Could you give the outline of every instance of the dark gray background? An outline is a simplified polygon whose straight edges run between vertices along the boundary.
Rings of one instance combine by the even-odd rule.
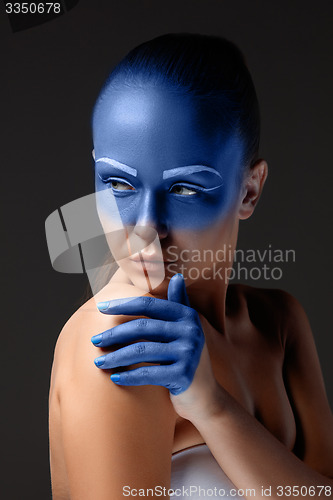
[[[47,412],[49,379],[54,346],[60,329],[78,305],[86,283],[85,276],[59,274],[52,270],[45,241],[44,222],[47,216],[58,207],[93,191],[91,162],[90,113],[98,90],[111,66],[128,50],[140,42],[163,33],[186,31],[222,35],[236,42],[245,53],[257,90],[262,112],[262,139],[261,154],[269,163],[270,173],[261,202],[253,218],[241,224],[240,246],[265,249],[270,244],[276,248],[296,250],[296,262],[283,267],[283,279],[277,282],[254,282],[250,284],[286,289],[297,297],[306,309],[313,329],[331,402],[333,402],[332,351],[332,226],[332,97],[332,46],[331,33],[333,4],[330,0],[311,2],[298,1],[236,0],[82,0],[68,13],[53,21],[22,32],[12,33],[2,4],[0,10],[1,54],[1,160],[3,211],[2,300],[5,320],[2,332],[3,373],[1,380],[4,394],[2,398],[3,436],[1,442],[3,456],[1,496],[10,499],[50,499],[48,461]]]

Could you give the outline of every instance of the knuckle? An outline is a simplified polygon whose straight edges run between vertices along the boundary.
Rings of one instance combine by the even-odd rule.
[[[192,366],[190,365],[185,365],[184,370],[182,376],[182,384],[183,386],[187,385],[189,381],[193,379],[194,371]]]
[[[180,377],[184,376],[184,374],[186,370],[186,363],[184,359],[183,359],[177,364],[178,366],[178,376]]]
[[[146,380],[147,379],[149,375],[149,371],[148,366],[147,368],[146,366],[141,368],[141,376],[142,380]]]
[[[148,324],[148,320],[146,318],[142,318],[137,320],[137,329],[140,331],[145,330],[147,328]]]
[[[142,296],[142,301],[145,308],[148,309],[152,306],[153,301],[153,297],[148,296],[144,296],[143,298]]]
[[[201,327],[198,325],[194,325],[193,328],[193,337],[198,344],[200,340],[203,336],[203,333]]]
[[[179,343],[178,350],[180,355],[180,359],[185,360],[191,360],[197,351],[198,343],[197,341],[192,339],[193,338],[187,338],[185,341],[183,338],[183,341]]]
[[[141,342],[140,342],[136,344],[135,345],[134,349],[136,354],[138,355],[142,355],[144,354],[146,349],[145,345]]]
[[[195,358],[197,350],[197,346],[193,344],[188,344],[187,346],[186,353],[186,357],[185,361],[187,365],[192,365],[193,363],[193,359]]]
[[[187,310],[187,314],[186,312],[187,317],[189,317],[191,321],[197,321],[198,317],[197,313],[194,309],[189,307]]]
[[[181,327],[183,333],[185,337],[191,337],[193,334],[193,329],[194,327],[192,323],[186,322]]]
[[[184,336],[191,339],[191,342],[195,341],[201,338],[203,334],[202,330],[201,325],[196,322],[185,322],[182,326],[182,332],[184,332]]]
[[[177,382],[180,381],[181,377],[183,376],[184,364],[182,361],[180,361],[176,363],[173,368],[173,379],[177,381]]]
[[[108,341],[112,339],[113,335],[113,329],[110,329],[108,330],[102,334],[102,341]]]
[[[188,349],[188,342],[182,341],[180,344],[179,342],[178,351],[180,359],[185,359],[187,357]]]
[[[112,366],[114,364],[115,360],[114,354],[113,353],[109,353],[105,355],[105,365],[110,366]]]
[[[178,359],[179,368],[182,373],[188,373],[193,371],[197,365],[198,353],[200,352],[200,348],[195,344],[187,342],[183,344],[179,353],[179,361]]]

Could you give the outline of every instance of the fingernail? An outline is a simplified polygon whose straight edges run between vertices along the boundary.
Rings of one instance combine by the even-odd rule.
[[[99,367],[103,365],[105,361],[105,356],[101,356],[101,357],[95,359],[94,362],[97,367]]]
[[[184,278],[182,273],[177,273],[171,278],[175,278],[174,279],[179,277],[183,279]]]
[[[91,342],[94,344],[97,344],[101,342],[102,340],[102,334],[97,334],[99,335],[96,335],[91,338]]]
[[[100,311],[108,309],[109,305],[109,301],[104,301],[106,302],[99,302],[97,305],[97,306]]]
[[[111,378],[111,380],[115,383],[119,382],[120,378],[120,374],[116,373],[117,374],[112,374],[110,378]]]

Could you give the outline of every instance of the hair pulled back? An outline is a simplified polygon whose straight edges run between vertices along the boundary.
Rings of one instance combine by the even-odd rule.
[[[254,85],[243,55],[236,45],[222,37],[194,34],[166,34],[144,43],[131,50],[118,64],[109,75],[100,93],[95,106],[95,112],[102,103],[109,90],[125,86],[150,86],[165,89],[188,96],[197,104],[210,126],[217,128],[226,135],[235,134],[243,143],[243,167],[252,166],[258,155],[260,132],[260,118],[258,102]]]

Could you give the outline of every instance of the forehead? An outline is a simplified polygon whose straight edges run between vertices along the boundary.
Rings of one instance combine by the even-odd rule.
[[[93,136],[96,158],[107,157],[112,158],[135,168],[139,171],[154,164],[154,169],[163,170],[186,165],[203,163],[215,167],[230,164],[231,160],[234,168],[239,164],[241,155],[240,141],[226,132],[217,129],[212,131],[212,127],[205,123],[193,99],[185,95],[181,95],[165,90],[149,88],[125,88],[108,91],[96,108],[93,121]]]

